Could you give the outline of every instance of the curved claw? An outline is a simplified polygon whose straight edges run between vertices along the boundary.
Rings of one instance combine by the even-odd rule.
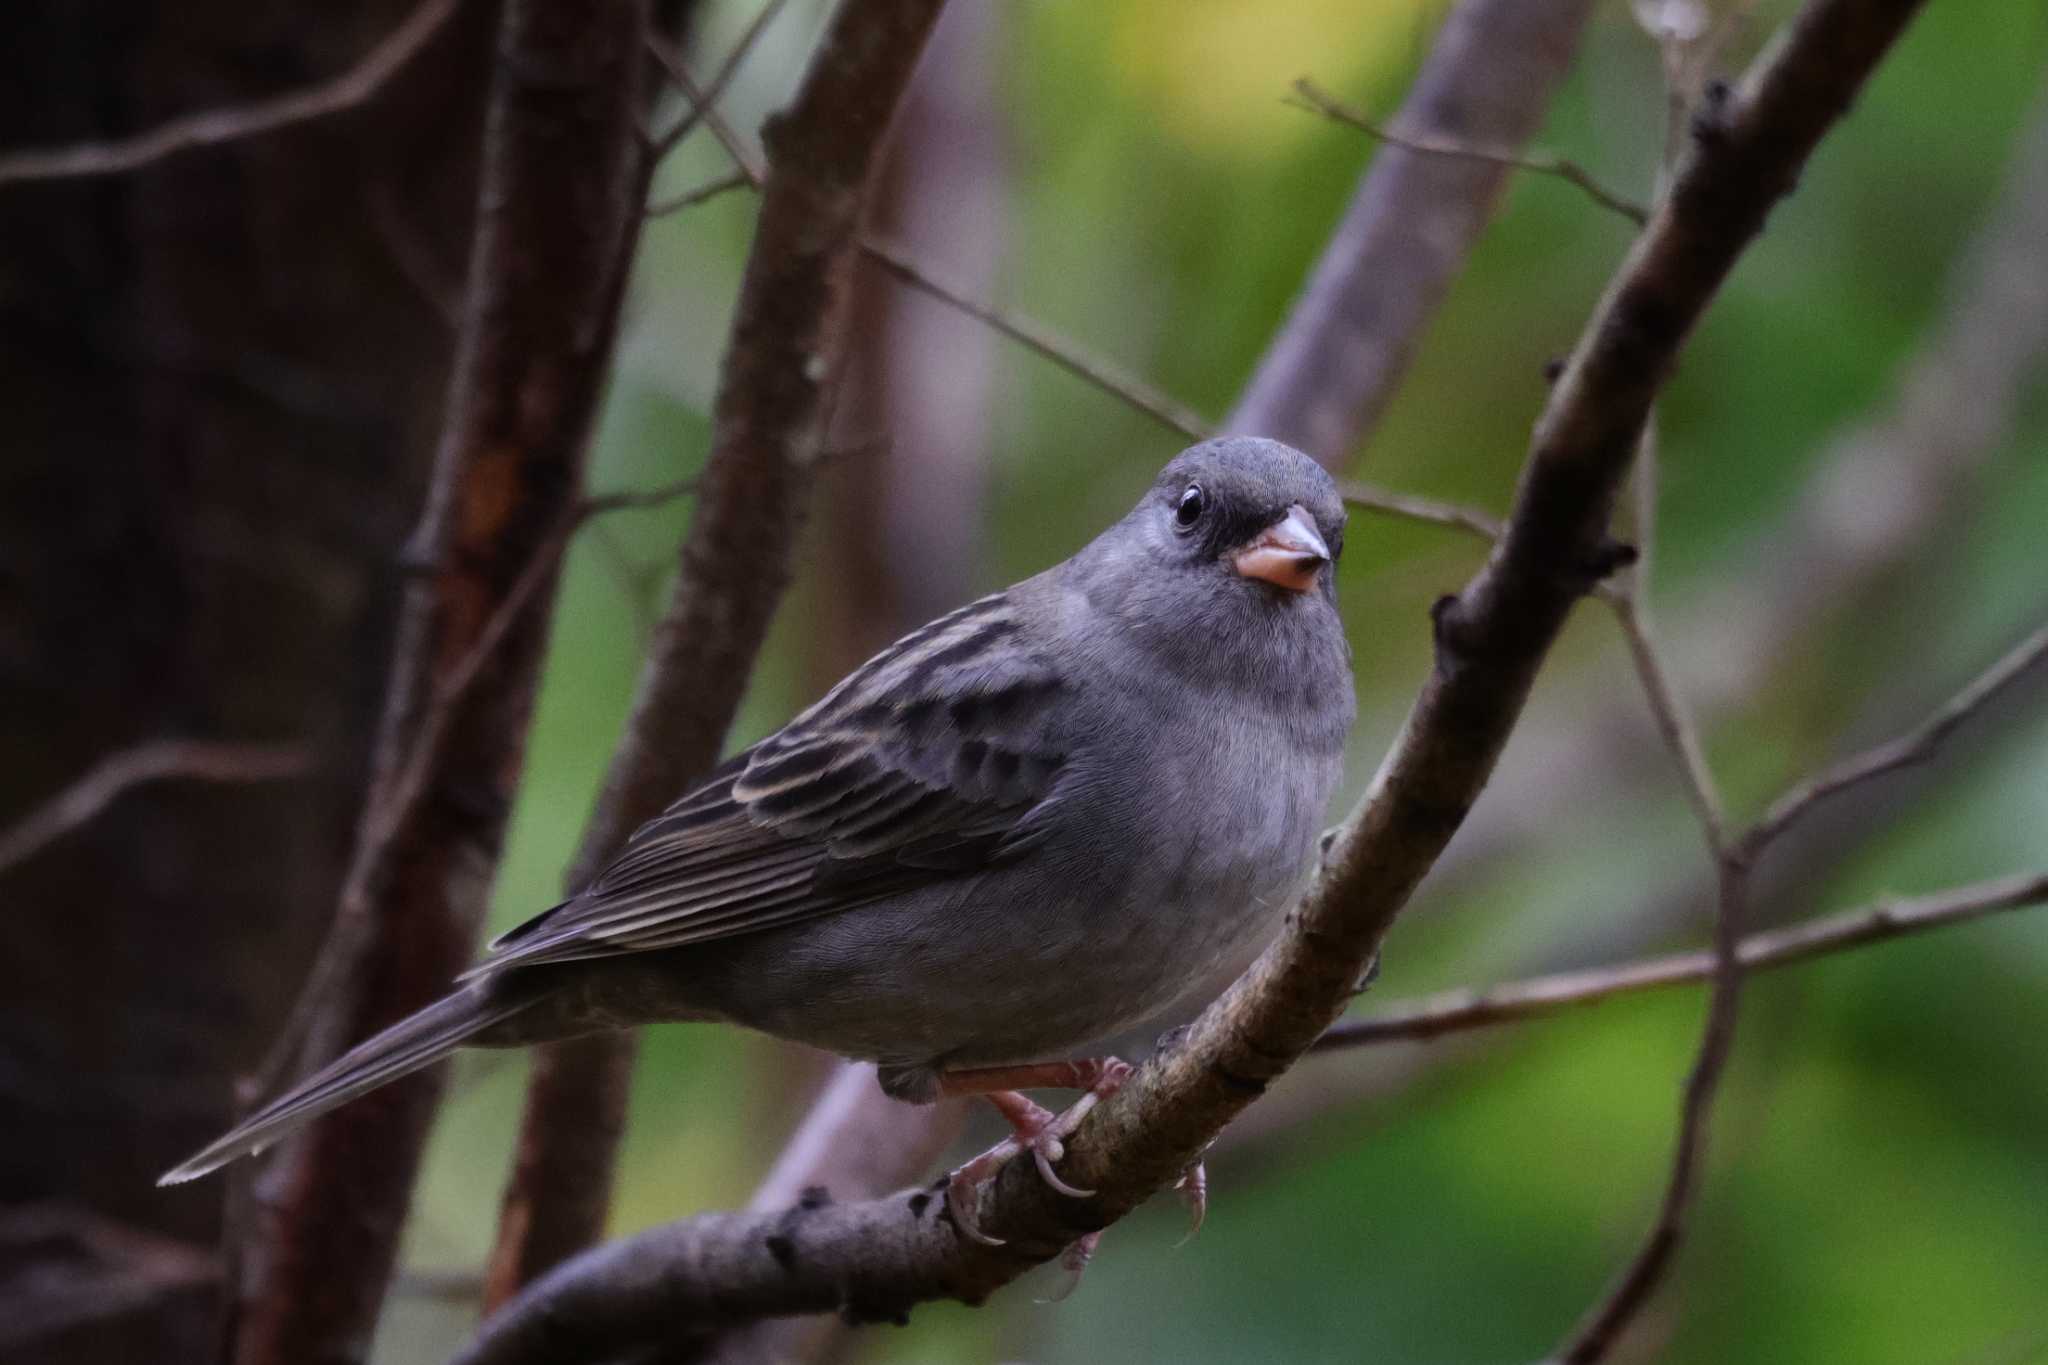
[[[1102,1233],[1098,1231],[1086,1234],[1068,1247],[1060,1256],[1060,1265],[1066,1273],[1064,1281],[1058,1290],[1036,1301],[1040,1303],[1059,1303],[1068,1298],[1078,1287],[1100,1241]]]
[[[1190,1227],[1175,1247],[1186,1246],[1200,1230],[1205,1219],[1207,1202],[1207,1180],[1205,1164],[1198,1159],[1184,1171],[1174,1187],[1190,1217]]]
[[[1057,1193],[1073,1198],[1090,1198],[1097,1192],[1092,1189],[1085,1189],[1073,1186],[1061,1179],[1053,1168],[1052,1159],[1044,1147],[1034,1144],[1031,1149],[1038,1171],[1043,1181]]]
[[[979,1175],[970,1169],[979,1165],[990,1153],[955,1170],[948,1180],[946,1190],[947,1209],[957,1230],[970,1240],[985,1246],[994,1247],[1005,1245],[1005,1240],[982,1232],[968,1212],[973,1202]]]

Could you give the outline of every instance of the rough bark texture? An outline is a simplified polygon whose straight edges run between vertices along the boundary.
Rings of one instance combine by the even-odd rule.
[[[1350,1001],[1365,961],[1475,800],[1520,712],[1537,669],[1574,602],[1626,556],[1606,538],[1608,516],[1650,404],[1692,326],[1811,152],[1918,7],[1912,0],[1812,0],[1737,92],[1715,102],[1701,126],[1696,150],[1594,314],[1538,425],[1505,535],[1472,584],[1437,608],[1438,657],[1414,710],[1360,810],[1341,830],[1279,941],[1178,1040],[1093,1113],[1069,1142],[1062,1178],[1099,1192],[1090,1200],[1055,1195],[1028,1162],[1011,1162],[994,1178],[974,1221],[1007,1244],[989,1248],[959,1236],[933,1190],[910,1190],[859,1205],[804,1204],[780,1216],[720,1214],[684,1221],[599,1249],[553,1273],[491,1322],[461,1360],[474,1365],[614,1354],[636,1343],[703,1332],[760,1316],[839,1309],[857,1316],[898,1316],[929,1297],[978,1301],[1087,1231],[1105,1226],[1172,1181],[1219,1130],[1310,1046]]]
[[[1266,436],[1292,444],[1333,469],[1345,466],[1362,434],[1376,424],[1432,315],[1487,221],[1513,169],[1498,162],[1426,154],[1390,145],[1380,148],[1279,334],[1223,426],[1227,432]],[[1536,131],[1577,46],[1592,0],[1464,0],[1447,18],[1416,83],[1389,126],[1411,136],[1511,152],[1518,151]]]
[[[426,481],[455,338],[410,266],[459,282],[468,243],[494,6],[471,2],[365,105],[247,142],[201,150],[116,178],[11,184],[0,196],[0,755],[0,825],[38,804],[112,752],[154,739],[304,741],[317,758],[310,778],[256,786],[169,779],[136,789],[0,878],[0,1223],[25,1219],[0,1274],[0,1319],[23,1328],[16,1295],[55,1307],[49,1276],[91,1268],[68,1313],[42,1311],[36,1337],[10,1336],[0,1353],[15,1361],[203,1358],[213,1337],[212,1286],[190,1267],[212,1256],[222,1185],[155,1188],[153,1173],[228,1124],[235,1077],[252,1069],[289,1006],[342,882],[388,656],[402,544]],[[172,4],[0,6],[0,44],[12,57],[0,93],[0,141],[15,149],[121,137],[196,110],[235,106],[342,72],[411,13],[414,0],[356,0],[319,8],[239,0]]]
[[[770,167],[714,406],[714,437],[670,604],[656,628],[631,715],[570,877],[578,886],[594,874],[634,829],[688,789],[713,764],[784,586],[822,447],[824,404],[839,365],[834,326],[870,166],[943,0],[844,0],[825,34],[790,107],[769,120],[762,135]],[[544,1047],[537,1053],[514,1171],[487,1277],[486,1303],[493,1303],[599,1236],[606,1212],[633,1051],[630,1035],[613,1035]]]
[[[436,998],[470,956],[515,789],[543,642],[554,556],[578,495],[583,454],[611,345],[620,249],[638,208],[637,87],[645,7],[574,0],[509,0],[500,33],[462,341],[427,509],[409,552],[420,568],[407,594],[370,790],[310,1020],[306,1062],[316,1062]],[[439,1084],[426,1074],[391,1085],[331,1115],[282,1149],[261,1174],[239,1275],[232,1358],[247,1365],[361,1359],[376,1318]],[[492,644],[499,612],[519,613]],[[534,571],[543,586],[513,602]]]

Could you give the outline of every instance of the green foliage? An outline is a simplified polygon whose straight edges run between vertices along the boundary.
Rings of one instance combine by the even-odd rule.
[[[1510,1361],[1540,1356],[1600,1290],[1646,1224],[1659,1189],[1701,998],[1678,993],[1601,1008],[1454,1050],[1429,1078],[1217,1162],[1209,1227],[1179,1251],[1182,1217],[1168,1201],[1112,1231],[1084,1284],[1057,1307],[1051,1271],[978,1313],[945,1305],[862,1339],[869,1360]],[[2048,1098],[2036,1042],[2048,1033],[2048,922],[2037,911],[1793,970],[1757,983],[1746,1014],[1692,1237],[1642,1336],[1672,1361],[2024,1358],[2048,1279]],[[1280,102],[1303,73],[1375,113],[1394,108],[1434,24],[1436,4],[1119,0],[1119,4],[1001,6],[1000,98],[1010,126],[1006,302],[1214,415],[1227,409],[1374,151],[1359,135]],[[1940,309],[1945,273],[1994,192],[2048,47],[2041,5],[1946,4],[1928,10],[1713,307],[1664,403],[1664,487],[1656,601],[1671,613],[1732,571],[1802,487],[1829,438],[1882,401]],[[2048,405],[2035,400],[1988,464],[1962,523],[1945,532],[1883,600],[1813,627],[1778,666],[1777,689],[1709,736],[1738,813],[1867,731],[1866,698],[1902,693],[1911,720],[2043,617],[2040,526],[2048,494]],[[1627,228],[1561,182],[1523,176],[1429,333],[1363,468],[1384,484],[1504,509],[1542,395],[1541,364],[1566,350],[1629,239]],[[1545,842],[1509,868],[1425,890],[1390,945],[1380,999],[1563,960],[1702,859],[1676,780],[1559,806]],[[688,504],[612,517],[573,552],[496,917],[506,924],[550,903],[631,693],[642,618],[656,608]],[[960,599],[1063,557],[1126,507],[1178,440],[1064,373],[1001,342],[983,565]],[[648,487],[690,472],[706,448],[708,395],[752,208],[737,194],[653,229],[598,454],[596,487]],[[787,1103],[779,1051],[727,1030],[660,1030],[644,1053],[617,1221],[621,1229],[744,1201]],[[2039,864],[2048,820],[2048,729],[2009,726],[1843,865],[1773,896],[1767,913],[1797,916]],[[1353,767],[1362,786],[1427,663],[1426,604],[1470,574],[1480,549],[1452,534],[1357,515],[1342,583],[1364,702]],[[411,1235],[410,1260],[441,1267],[480,1259],[517,1113],[519,1067],[501,1064],[462,1084],[435,1143]],[[1540,142],[1623,188],[1647,185],[1659,99],[1654,55],[1616,7],[1604,12]],[[1531,722],[1633,696],[1610,622],[1588,609],[1540,686]],[[800,583],[780,620],[734,740],[758,736],[804,701],[812,592]],[[432,1360],[462,1327],[459,1314],[406,1301],[387,1324],[380,1360]],[[747,68],[734,113],[748,127],[795,79],[801,23]],[[680,188],[721,171],[715,148],[693,139],[670,178]],[[1657,945],[1703,940],[1699,918],[1664,928]],[[1308,1062],[1282,1090],[1314,1092],[1323,1062]]]

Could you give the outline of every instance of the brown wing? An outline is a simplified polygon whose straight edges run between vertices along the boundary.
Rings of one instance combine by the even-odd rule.
[[[1068,685],[1033,643],[1007,596],[997,593],[943,617],[876,656],[790,725],[727,763],[710,781],[641,829],[588,891],[503,936],[477,972],[518,965],[661,949],[767,929],[849,908],[909,887],[976,871],[1014,856],[1033,841],[1069,756],[1059,725],[1059,697]]]

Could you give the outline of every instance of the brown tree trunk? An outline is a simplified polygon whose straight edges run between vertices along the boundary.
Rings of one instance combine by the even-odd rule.
[[[316,757],[310,777],[260,786],[166,779],[125,792],[98,817],[0,875],[0,1228],[0,1282],[0,1356],[23,1360],[199,1359],[212,1328],[208,1269],[223,1184],[156,1189],[155,1174],[230,1120],[235,1078],[248,1074],[284,1017],[334,905],[356,817],[388,656],[404,538],[412,527],[436,436],[454,337],[448,310],[463,277],[496,4],[471,0],[363,106],[240,143],[185,152],[125,176],[0,189],[0,827],[11,823],[112,751],[161,737],[304,741]],[[412,12],[414,0],[360,0],[326,6],[159,0],[120,7],[8,6],[0,30],[15,76],[0,85],[0,145],[44,147],[129,134],[192,111],[237,105],[341,72]],[[14,1311],[37,1276],[35,1321]]]

